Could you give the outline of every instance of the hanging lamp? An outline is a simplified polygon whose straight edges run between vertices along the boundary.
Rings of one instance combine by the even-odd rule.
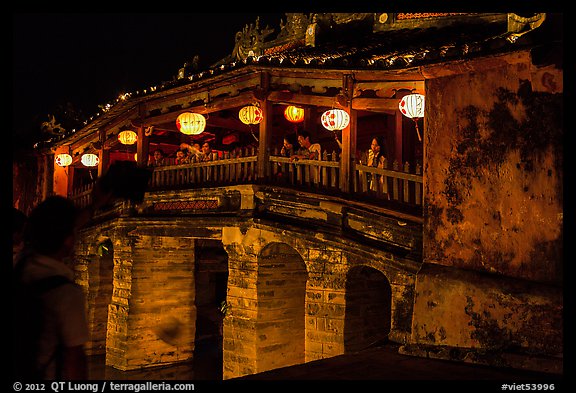
[[[304,109],[296,106],[290,105],[285,109],[284,113],[284,117],[290,122],[295,123],[299,123],[303,121],[304,119]]]
[[[348,126],[350,121],[350,117],[348,113],[344,110],[340,109],[332,109],[323,113],[321,117],[321,122],[324,127],[328,130],[333,131],[338,130],[342,130]]]
[[[90,153],[86,154],[82,154],[81,161],[84,166],[91,167],[97,166],[99,163],[99,159],[98,155]]]
[[[176,124],[178,130],[184,134],[189,135],[197,135],[201,133],[205,130],[206,124],[206,119],[203,115],[198,113],[184,112],[177,117]]]
[[[138,138],[137,135],[134,131],[130,130],[123,130],[125,131],[121,131],[118,135],[118,139],[122,144],[126,145],[130,145],[135,144]]]
[[[399,104],[399,109],[403,115],[414,120],[415,125],[418,136],[420,143],[422,140],[418,126],[418,119],[422,118],[424,117],[425,101],[425,96],[420,94],[408,94],[402,98]]]
[[[72,162],[73,160],[72,156],[66,153],[61,153],[56,156],[55,159],[56,164],[61,167],[65,167],[69,166]]]
[[[259,124],[263,119],[263,113],[261,109],[257,106],[253,105],[249,105],[244,107],[240,109],[239,114],[239,119],[245,124],[250,125]]]

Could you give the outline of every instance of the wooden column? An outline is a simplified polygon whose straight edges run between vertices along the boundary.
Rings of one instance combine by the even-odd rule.
[[[394,145],[394,152],[392,158],[392,163],[394,160],[401,164],[402,164],[403,160],[402,158],[403,156],[403,116],[400,111],[395,111],[395,122]]]
[[[149,137],[144,134],[147,128],[143,121],[146,114],[146,107],[141,103],[138,107],[138,115],[141,125],[138,127],[137,132],[138,137],[137,142],[137,167],[143,167],[147,166],[148,162],[149,150]]]
[[[340,182],[339,187],[342,192],[349,192],[353,190],[354,168],[356,157],[357,121],[357,111],[352,109],[353,85],[353,78],[349,75],[344,75],[344,95],[348,98],[345,109],[347,110],[350,116],[350,122],[348,126],[342,130],[342,150],[340,164]]]
[[[143,167],[147,166],[148,161],[149,149],[149,142],[148,138],[145,134],[146,127],[140,126],[137,130],[138,139],[137,140],[137,167]]]
[[[68,196],[69,184],[69,179],[72,179],[69,176],[69,170],[70,166],[62,167],[56,164],[55,160],[53,160],[54,171],[53,180],[53,190],[54,194],[66,197]],[[69,154],[70,150],[68,145],[64,146],[61,146],[56,149],[54,156],[55,157],[59,154]]]
[[[100,159],[98,166],[98,177],[102,176],[108,168],[109,166],[110,157],[109,150],[105,148],[106,133],[105,129],[99,129],[99,139],[100,147],[98,150],[98,155]]]
[[[261,73],[261,90],[263,94],[263,100],[260,100],[261,106],[263,113],[263,119],[259,125],[259,135],[257,161],[257,179],[260,181],[266,178],[267,174],[267,169],[269,165],[270,148],[271,132],[270,128],[272,123],[272,104],[267,100],[267,95],[269,80],[269,75],[266,73]]]

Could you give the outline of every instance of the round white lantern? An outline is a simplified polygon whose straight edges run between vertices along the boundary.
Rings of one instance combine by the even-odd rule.
[[[340,109],[334,109],[326,111],[322,114],[321,118],[321,122],[323,126],[327,129],[331,131],[342,130],[348,126],[350,121],[350,117],[348,113],[344,110]]]
[[[402,98],[399,104],[399,109],[403,115],[410,118],[415,119],[424,117],[425,99],[424,95],[418,94],[409,94]]]
[[[99,163],[99,157],[95,154],[90,153],[82,155],[81,160],[81,161],[84,166],[91,167],[97,166]]]
[[[60,154],[59,154],[55,157],[55,161],[58,166],[65,167],[69,166],[72,162],[73,160],[71,155],[64,153]]]

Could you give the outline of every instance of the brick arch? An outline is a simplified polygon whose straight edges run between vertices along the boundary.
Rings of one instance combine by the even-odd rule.
[[[345,297],[344,348],[346,353],[362,350],[368,347],[384,343],[391,331],[392,319],[392,289],[388,278],[380,271],[372,267],[364,265],[358,265],[350,268],[347,274],[345,288],[346,293]]]
[[[256,328],[257,332],[256,344],[258,372],[298,364],[305,363],[305,309],[307,274],[305,262],[299,253],[292,247],[284,243],[272,242],[263,247],[258,256],[256,287],[258,303]]]

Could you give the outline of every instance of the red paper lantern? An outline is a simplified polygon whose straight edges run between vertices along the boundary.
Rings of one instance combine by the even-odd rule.
[[[284,115],[287,120],[293,123],[298,123],[303,121],[304,119],[304,109],[296,106],[288,106],[284,112]]]

